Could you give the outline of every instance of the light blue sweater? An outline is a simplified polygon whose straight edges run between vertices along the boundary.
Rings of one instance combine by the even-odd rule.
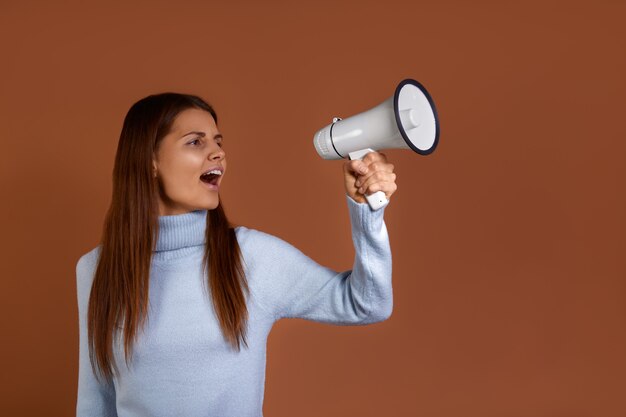
[[[145,329],[135,344],[130,369],[126,367],[121,341],[113,349],[120,374],[110,385],[102,385],[95,378],[89,362],[86,321],[89,296],[100,245],[81,257],[76,264],[79,323],[79,363],[77,417],[117,416],[122,417],[209,417],[262,417],[266,362],[266,341],[273,324],[281,318],[299,318],[338,325],[363,325],[387,320],[392,313],[392,263],[389,239],[383,217],[385,207],[373,212],[367,203],[358,203],[346,194],[355,253],[353,270],[338,272],[318,264],[295,247],[275,236],[243,226],[236,227],[235,231],[245,261],[244,268],[251,292],[248,302],[248,349],[242,344],[239,353],[224,339],[207,293],[201,270],[207,210],[159,217],[160,233],[152,260],[149,293],[150,309]],[[332,251],[333,232],[329,230],[327,246]]]

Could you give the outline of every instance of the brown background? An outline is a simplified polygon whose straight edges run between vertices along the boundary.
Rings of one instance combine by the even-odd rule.
[[[77,384],[78,338],[75,268],[78,258],[97,244],[110,196],[113,161],[123,119],[131,103],[151,93],[171,91],[199,94],[216,107],[229,163],[221,194],[231,222],[263,230],[289,241],[318,262],[341,271],[352,268],[353,253],[340,161],[322,161],[312,146],[312,134],[336,116],[346,117],[370,108],[389,97],[400,80],[409,77],[424,83],[436,102],[441,122],[440,146],[428,158],[403,149],[385,152],[396,167],[398,189],[385,213],[393,254],[394,312],[388,321],[368,326],[334,326],[300,320],[282,320],[275,325],[269,339],[264,415],[268,417],[291,416],[626,416],[626,129],[623,122],[626,85],[626,5],[624,1],[538,2],[365,1],[351,2],[142,2],[99,5],[77,3],[3,1],[0,5],[0,88],[2,275],[0,298],[2,378],[0,414],[8,416],[73,416]]]

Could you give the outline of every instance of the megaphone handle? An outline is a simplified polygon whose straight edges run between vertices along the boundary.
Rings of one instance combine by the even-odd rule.
[[[383,191],[378,191],[369,195],[365,195],[366,200],[368,203],[371,209],[375,211],[387,205],[389,201]],[[362,160],[365,155],[370,152],[372,152],[375,150],[368,148],[348,153],[350,160],[356,160],[354,159]]]

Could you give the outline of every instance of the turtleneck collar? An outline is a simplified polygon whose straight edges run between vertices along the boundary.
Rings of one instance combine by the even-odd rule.
[[[181,214],[159,216],[159,233],[153,257],[159,260],[166,260],[170,258],[169,251],[177,251],[181,256],[184,252],[188,252],[190,248],[195,246],[204,245],[205,241],[207,210],[197,210]],[[177,250],[183,249],[182,253]]]

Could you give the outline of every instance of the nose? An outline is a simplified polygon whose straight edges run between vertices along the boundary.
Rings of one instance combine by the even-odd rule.
[[[223,160],[225,157],[225,152],[222,147],[216,144],[214,144],[210,153],[209,154],[209,159],[212,160]]]

